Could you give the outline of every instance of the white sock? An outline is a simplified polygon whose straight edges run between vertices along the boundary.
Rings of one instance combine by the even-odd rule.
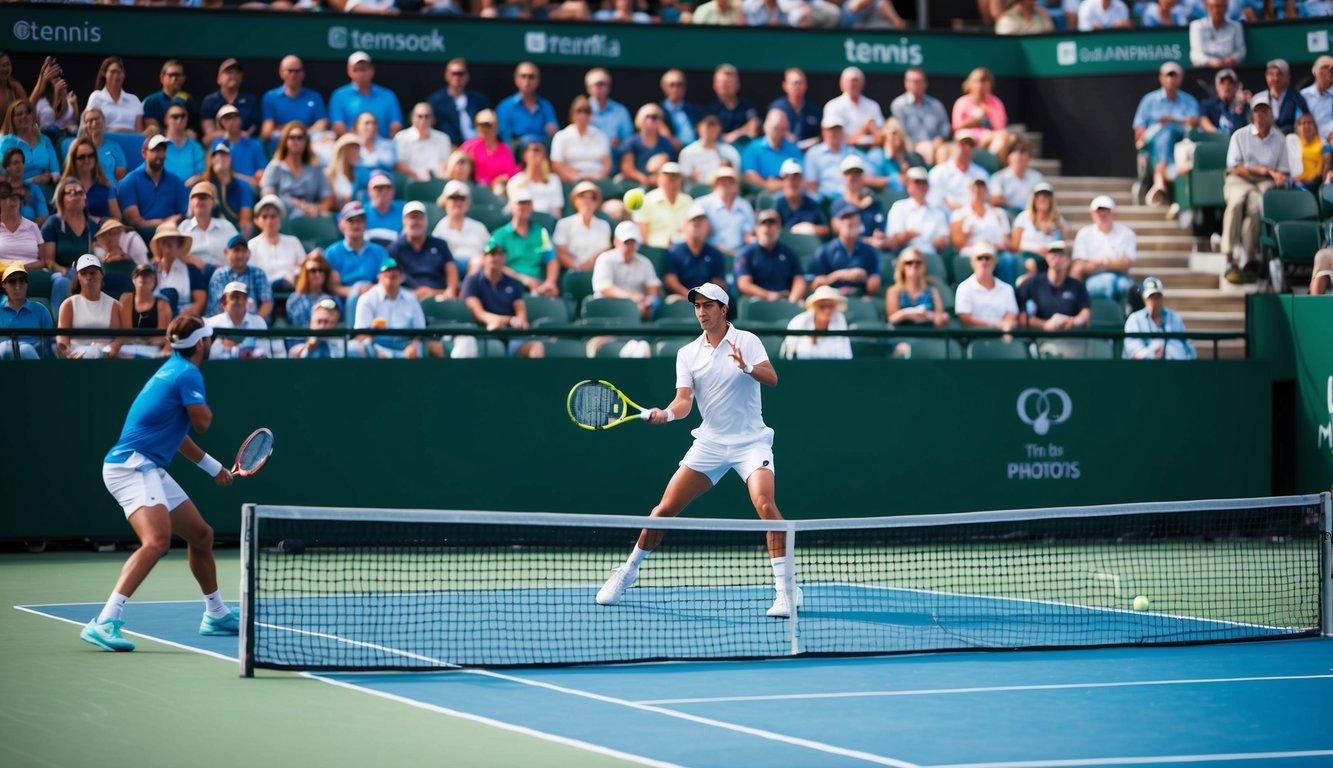
[[[775,585],[778,592],[786,592],[786,580],[788,573],[788,562],[786,556],[771,558],[771,564],[773,569],[775,580]]]
[[[107,601],[97,619],[97,623],[103,623],[112,620],[119,620],[122,618],[124,607],[128,599],[128,597],[119,593],[113,592]]]
[[[220,618],[230,613],[230,610],[225,604],[220,596],[220,590],[203,596],[206,603],[206,612],[209,617],[214,618]]]
[[[643,550],[636,545],[630,555],[626,562],[626,568],[632,571],[636,571],[642,563],[652,552],[652,550]]]

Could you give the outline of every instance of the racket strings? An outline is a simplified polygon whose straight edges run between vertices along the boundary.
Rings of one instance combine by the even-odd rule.
[[[572,408],[574,415],[579,422],[590,426],[599,427],[607,425],[624,414],[619,394],[610,388],[599,384],[590,384],[579,388],[574,397]]]
[[[273,443],[273,437],[268,432],[260,432],[247,441],[241,450],[238,462],[239,468],[246,471],[252,470],[261,464],[271,451]]]

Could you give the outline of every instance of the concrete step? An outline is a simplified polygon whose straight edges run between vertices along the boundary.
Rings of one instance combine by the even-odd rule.
[[[1224,254],[1208,252],[1194,251],[1189,256],[1189,268],[1194,271],[1219,276],[1224,274],[1228,265],[1228,261]]]
[[[1186,267],[1144,267],[1137,264],[1130,272],[1131,276],[1138,282],[1149,276],[1154,276],[1161,280],[1169,298],[1178,290],[1185,289],[1216,289],[1218,285],[1218,277],[1214,274],[1196,272]]]
[[[1030,167],[1040,172],[1049,179],[1053,177],[1058,177],[1061,170],[1061,162],[1057,159],[1042,158],[1034,155],[1030,161]]]
[[[1116,220],[1128,227],[1140,238],[1148,235],[1163,236],[1177,236],[1185,238],[1182,242],[1193,245],[1193,237],[1188,230],[1181,229],[1175,221],[1166,221],[1159,217],[1139,220],[1129,220],[1117,215]],[[1076,212],[1072,214],[1064,213],[1065,217],[1075,232],[1087,225],[1092,223],[1089,217],[1083,212]]]
[[[1195,288],[1169,289],[1167,293],[1167,305],[1181,312],[1200,311],[1236,313],[1241,319],[1236,327],[1244,328],[1245,296],[1221,291],[1214,287],[1212,288]]]
[[[1189,256],[1188,252],[1172,251],[1148,252],[1139,251],[1133,270],[1160,270],[1166,268],[1189,268]]]
[[[1186,234],[1163,235],[1157,234],[1137,236],[1136,241],[1137,250],[1141,259],[1144,252],[1162,251],[1189,252],[1194,244],[1194,238]]]
[[[1172,296],[1168,296],[1168,306],[1178,311],[1188,330],[1205,331],[1226,331],[1243,332],[1245,328],[1245,316],[1243,311],[1187,310],[1177,306]]]

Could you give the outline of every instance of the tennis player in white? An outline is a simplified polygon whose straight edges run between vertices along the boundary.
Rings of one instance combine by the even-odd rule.
[[[651,424],[664,424],[688,415],[697,396],[703,424],[692,432],[695,440],[669,482],[658,505],[652,510],[651,517],[674,517],[699,496],[711,489],[729,470],[735,470],[746,483],[754,508],[762,520],[782,520],[775,502],[773,431],[763,423],[760,385],[777,386],[777,375],[758,336],[733,327],[726,319],[729,296],[725,289],[708,282],[688,292],[704,334],[677,352],[675,399],[664,409],[648,409],[640,417]],[[661,541],[664,532],[644,529],[626,563],[616,569],[595,598],[599,605],[615,605],[637,578],[639,568]],[[798,586],[788,594],[789,570],[782,533],[769,532],[768,547],[775,578],[776,597],[767,615],[774,617],[790,617],[793,601],[799,609],[802,595]]]

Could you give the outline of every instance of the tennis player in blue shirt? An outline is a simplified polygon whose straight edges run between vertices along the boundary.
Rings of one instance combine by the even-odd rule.
[[[235,635],[238,631],[238,617],[221,600],[213,554],[213,531],[183,490],[165,470],[177,450],[213,478],[219,486],[229,485],[233,478],[230,471],[196,445],[188,435],[190,428],[201,433],[208,429],[213,417],[205,398],[203,380],[198,366],[208,357],[212,328],[193,315],[173,319],[166,332],[174,352],[152,377],[133,402],[117,444],[104,457],[103,483],[121,506],[141,545],[127,560],[113,592],[98,617],[86,624],[80,635],[86,641],[108,651],[131,651],[136,646],[121,635],[123,606],[158,561],[168,552],[173,531],[188,543],[188,563],[203,592],[206,608],[199,631],[201,635]]]

